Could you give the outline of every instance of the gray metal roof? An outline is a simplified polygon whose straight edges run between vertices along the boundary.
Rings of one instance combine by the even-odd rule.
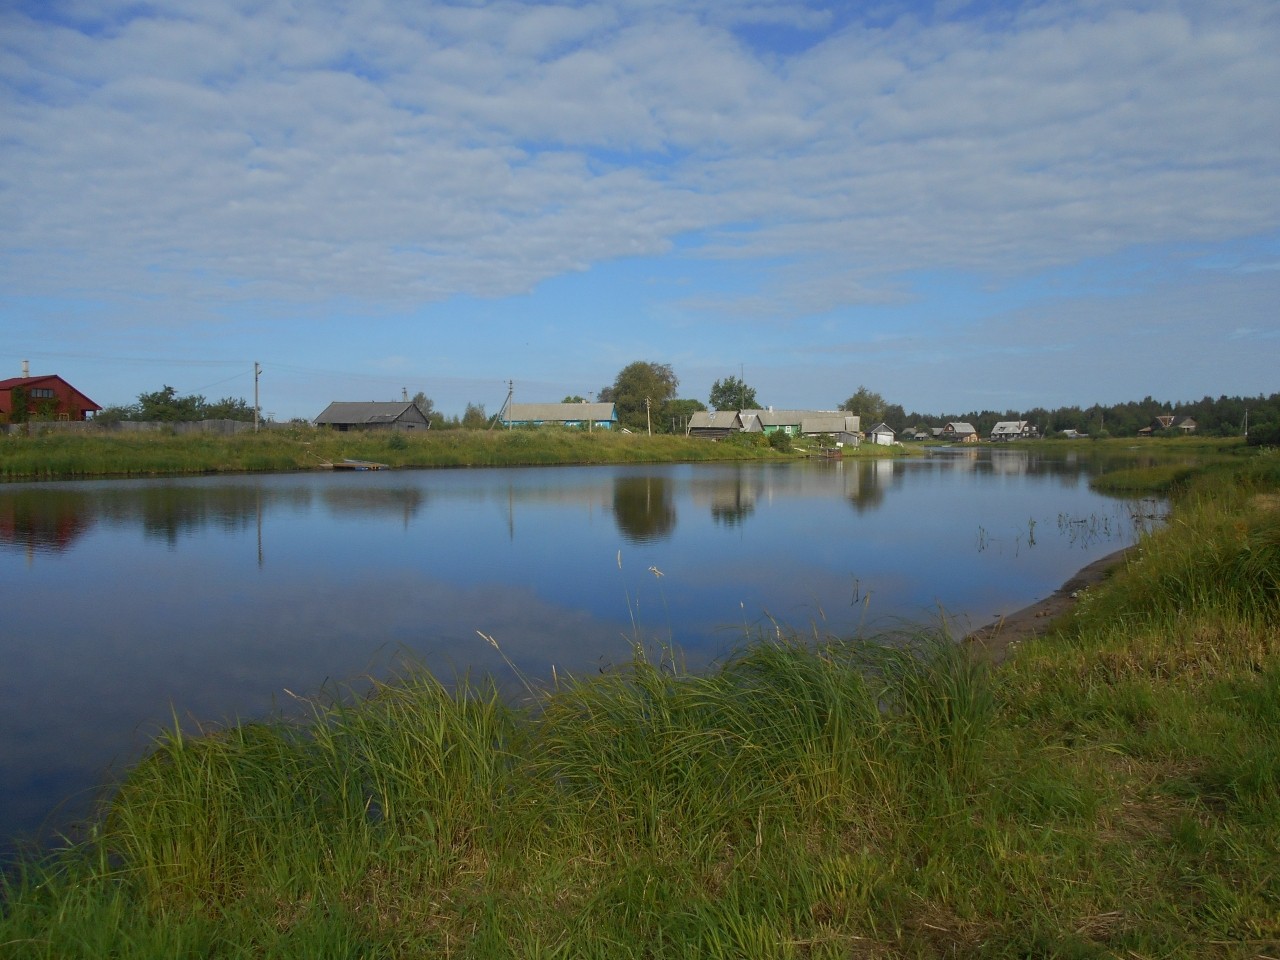
[[[577,422],[590,420],[596,422],[610,422],[616,420],[615,405],[611,403],[511,403],[508,408],[505,421],[518,423],[539,422]]]
[[[964,422],[949,422],[943,429],[950,428],[952,433],[961,434],[976,434],[977,432],[971,423]]]
[[[771,426],[800,425],[806,417],[844,416],[846,412],[840,411],[818,410],[783,410],[755,409],[740,411],[745,421],[750,414],[756,416],[762,425]]]
[[[695,411],[691,416],[689,422],[689,429],[738,429],[741,424],[738,412],[733,410],[720,410],[718,411]]]
[[[860,416],[839,412],[830,413],[820,412],[806,412],[801,422],[801,432],[805,434],[834,433],[854,433],[860,431]]]
[[[990,435],[993,437],[1007,435],[1020,435],[1028,425],[1028,421],[1005,421],[997,422],[993,427]]]
[[[412,402],[385,402],[371,401],[369,402],[332,402],[313,422],[317,424],[358,424],[371,425],[392,423],[403,420],[426,424],[426,419]]]

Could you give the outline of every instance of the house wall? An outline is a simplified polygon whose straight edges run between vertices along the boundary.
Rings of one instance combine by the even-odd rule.
[[[91,402],[71,386],[59,380],[38,379],[31,385],[18,385],[0,391],[0,414],[8,421],[14,409],[13,390],[20,389],[26,392],[26,412],[29,417],[42,416],[46,406],[53,404],[53,420],[85,421],[85,407],[96,408]]]

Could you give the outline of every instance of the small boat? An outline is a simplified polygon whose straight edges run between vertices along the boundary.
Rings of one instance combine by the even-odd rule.
[[[388,464],[362,460],[346,459],[329,464],[332,469],[338,469],[362,471],[388,469]]]

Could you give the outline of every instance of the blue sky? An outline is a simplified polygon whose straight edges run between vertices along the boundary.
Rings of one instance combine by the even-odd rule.
[[[740,373],[774,407],[834,408],[863,384],[911,410],[945,412],[1274,392],[1280,389],[1280,11],[1274,0],[814,4],[767,0],[622,0],[610,3],[494,3],[43,0],[0,8],[0,376],[58,372],[101,404],[125,403],[166,383],[185,393],[252,398],[254,360],[262,363],[261,407],[278,418],[313,417],[331,400],[395,399],[422,389],[449,415],[475,401],[496,412],[512,379],[518,401],[592,395],[634,359],[672,364],[683,396],[706,400],[713,380]]]

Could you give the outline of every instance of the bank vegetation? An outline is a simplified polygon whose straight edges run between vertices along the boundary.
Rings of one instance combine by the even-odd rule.
[[[750,637],[738,654],[709,673],[687,674],[676,656],[638,655],[625,670],[535,686],[515,702],[479,679],[438,678],[412,668],[363,697],[319,696],[306,701],[309,717],[238,724],[203,736],[167,735],[108,800],[89,838],[14,870],[4,883],[0,955],[44,958],[151,957],[1135,957],[1238,958],[1280,955],[1280,454],[1239,450],[1176,477],[1153,472],[1152,484],[1173,487],[1173,514],[1048,637],[1022,645],[1001,667],[989,667],[963,643],[936,632],[866,641],[781,635]]]
[[[798,441],[785,450],[769,444],[762,435],[744,435],[721,442],[667,435],[652,436],[554,427],[533,429],[485,430],[338,432],[302,426],[233,434],[153,432],[129,433],[40,431],[36,426],[30,435],[0,435],[0,480],[40,480],[97,477],[162,476],[247,472],[280,472],[321,469],[345,460],[369,461],[395,468],[514,466],[573,464],[685,462],[796,457],[818,452],[816,441]],[[892,456],[889,448],[865,449],[847,455]]]

